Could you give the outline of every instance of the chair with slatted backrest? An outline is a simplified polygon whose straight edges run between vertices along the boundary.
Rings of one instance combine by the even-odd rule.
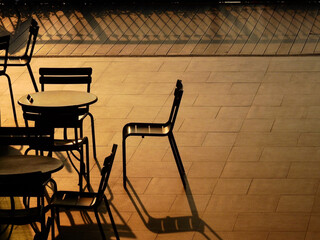
[[[86,91],[90,93],[90,88],[92,80],[92,68],[40,68],[39,71],[40,76],[39,80],[41,87],[41,91],[45,91],[45,86],[49,87],[48,85],[54,86],[77,85],[86,85]],[[83,137],[83,122],[86,116],[89,116],[91,121],[91,131],[92,137],[93,155],[96,160],[97,159],[96,154],[95,132],[94,123],[94,119],[93,115],[89,112],[89,106],[86,106],[79,109],[79,113],[80,131],[80,137]]]
[[[6,36],[0,37],[0,55],[1,53],[0,60],[0,76],[4,76],[7,78],[8,82],[11,100],[15,124],[18,125],[17,117],[15,108],[15,104],[13,92],[12,87],[11,80],[9,76],[6,72],[8,64],[8,54],[10,38],[10,34]]]
[[[53,152],[66,152],[69,160],[79,177],[79,188],[81,192],[83,189],[83,177],[87,182],[88,188],[90,184],[89,173],[89,145],[87,137],[80,137],[78,132],[81,123],[79,123],[78,118],[79,113],[77,109],[66,109],[66,111],[56,111],[52,110],[48,111],[39,111],[35,108],[24,108],[23,116],[25,121],[26,127],[34,127],[37,129],[42,129],[50,132],[55,129],[69,129],[74,136],[67,136],[57,137],[55,131],[52,144],[29,144],[29,150],[33,149],[42,153],[45,152],[49,152],[49,156],[51,156]],[[78,168],[71,159],[75,159],[80,163]],[[75,151],[79,153],[79,156],[78,156],[72,152]]]
[[[53,142],[53,135],[54,137],[53,129],[47,128],[25,127],[8,127],[0,127],[0,146],[6,146],[15,145],[28,146],[24,154],[26,154],[32,149],[44,148],[48,148],[48,146],[52,146]]]
[[[134,122],[128,123],[123,127],[122,136],[123,163],[123,185],[126,190],[126,182],[127,178],[126,169],[126,139],[130,136],[141,136],[143,139],[145,136],[162,137],[168,136],[169,141],[179,172],[182,182],[185,188],[185,171],[183,166],[175,139],[173,134],[173,130],[178,112],[183,93],[183,86],[181,80],[177,80],[175,89],[174,94],[174,98],[171,110],[168,121],[164,123],[142,123]]]
[[[109,156],[105,158],[102,170],[101,171],[101,178],[97,192],[86,192],[64,191],[58,191],[54,193],[50,201],[49,205],[52,210],[52,219],[54,219],[57,214],[57,223],[58,227],[60,226],[59,209],[67,209],[90,210],[94,210],[95,216],[98,224],[102,239],[106,239],[101,223],[100,218],[98,212],[98,208],[103,200],[110,218],[116,239],[120,239],[118,233],[111,211],[108,201],[105,195],[105,191],[107,187],[109,178],[113,164],[117,148],[117,144],[113,144],[112,151]],[[55,236],[54,230],[54,226],[52,226],[52,240]]]
[[[33,84],[33,86],[36,92],[38,92],[38,88],[32,71],[30,63],[32,58],[37,38],[39,30],[39,27],[37,21],[33,19],[31,19],[31,21],[29,29],[29,34],[26,45],[24,54],[20,56],[14,56],[16,55],[9,56],[8,62],[8,66],[27,66],[28,71]]]
[[[46,226],[45,219],[45,213],[46,211],[44,199],[45,193],[45,187],[48,181],[50,181],[50,173],[48,176],[44,175],[40,172],[31,172],[33,173],[28,173],[10,176],[11,175],[4,176],[0,176],[0,197],[8,197],[10,200],[10,207],[5,209],[3,208],[0,209],[0,224],[12,226],[9,235],[9,239],[13,229],[13,225],[26,225],[30,224],[36,233],[35,239],[39,237],[42,239],[47,239],[47,237],[50,225]],[[34,204],[25,201],[21,202],[17,200],[35,198]],[[38,222],[41,224],[41,228],[40,232],[35,223]]]

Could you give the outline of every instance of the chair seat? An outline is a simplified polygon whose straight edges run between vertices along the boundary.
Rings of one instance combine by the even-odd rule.
[[[54,142],[54,147],[56,148],[68,146],[68,147],[75,146],[76,150],[78,148],[77,145],[82,145],[87,142],[87,137],[83,137],[85,138],[78,139],[76,143],[76,140],[72,139],[65,139],[67,140],[59,139],[55,139]]]
[[[123,131],[124,137],[131,136],[129,135],[146,136],[146,135],[153,136],[167,136],[170,131],[170,125],[166,124],[150,123],[129,123],[124,126]]]
[[[88,192],[83,192],[63,191],[57,191],[53,196],[51,201],[51,205],[58,207],[68,208],[77,207],[77,208],[81,207],[86,208],[86,207],[90,208],[96,203],[97,199],[97,194]]]
[[[37,143],[33,145],[32,143],[30,144],[29,145],[31,149],[36,149],[46,151],[61,151],[74,150],[78,150],[79,148],[79,146],[86,144],[88,141],[87,137],[85,137],[77,140],[77,145],[74,139],[65,139],[67,140],[61,139],[54,139],[53,144],[53,146],[48,144],[43,144],[39,145],[39,143]]]
[[[14,212],[10,209],[1,209],[0,212],[0,224],[5,224],[24,225],[28,224],[31,222],[35,222],[40,221],[41,216],[40,209],[38,208],[30,208],[28,209],[18,209],[14,210]]]

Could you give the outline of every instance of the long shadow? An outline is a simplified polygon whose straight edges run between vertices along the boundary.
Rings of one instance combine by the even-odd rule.
[[[172,217],[168,216],[164,218],[155,218],[150,215],[143,204],[128,178],[127,181],[129,188],[127,188],[127,193],[135,208],[141,219],[147,228],[152,232],[160,234],[169,233],[192,232],[198,232],[202,234],[206,239],[212,239],[223,240],[206,222],[202,220],[199,216],[193,196],[187,178],[185,178],[186,186],[185,190],[187,198],[192,215],[190,216],[186,216]],[[207,227],[208,231],[204,231]],[[132,195],[130,192],[131,189]]]
[[[89,216],[89,211],[84,211],[80,211],[81,219],[85,224],[79,224],[79,219],[75,220],[73,216],[72,211],[63,211],[67,216],[69,222],[68,226],[60,226],[58,234],[55,239],[60,240],[72,239],[76,236],[77,240],[83,239],[87,240],[88,239],[99,239],[101,238],[99,230],[97,223],[95,223],[95,219],[94,215]],[[136,237],[130,228],[126,223],[120,212],[118,211],[112,203],[113,198],[113,194],[110,188],[108,186],[108,190],[110,195],[109,199],[108,199],[113,216],[116,216],[116,219],[120,219],[121,223],[116,223],[117,228],[120,238],[124,237],[125,238],[136,238]],[[109,239],[114,238],[114,234],[113,232],[111,223],[107,223],[107,219],[106,219],[105,215],[108,215],[107,210],[103,204],[103,209],[101,206],[99,212],[101,222],[105,231],[106,238]]]

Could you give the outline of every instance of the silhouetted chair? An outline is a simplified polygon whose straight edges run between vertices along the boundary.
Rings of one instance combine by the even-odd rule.
[[[45,91],[45,85],[70,85],[77,84],[86,85],[86,91],[90,93],[90,87],[92,80],[92,68],[39,68],[40,77],[41,91]],[[80,137],[83,137],[83,125],[82,123],[86,116],[89,116],[91,120],[91,131],[92,137],[93,155],[96,160],[96,151],[95,136],[94,123],[94,119],[93,115],[89,111],[89,106],[86,106],[79,109],[79,121],[81,122],[80,127]]]
[[[185,176],[185,172],[175,140],[173,133],[173,130],[180,104],[183,93],[183,86],[181,80],[177,80],[175,89],[174,94],[174,99],[172,107],[168,121],[165,123],[140,123],[134,122],[126,124],[123,128],[122,134],[123,156],[123,185],[126,190],[126,178],[127,180],[126,171],[126,141],[127,137],[132,136],[141,136],[142,138],[146,136],[163,137],[168,136],[169,140],[173,153],[179,172],[181,178],[185,188],[185,182],[184,178]]]
[[[44,175],[40,172],[36,172],[30,173],[10,176],[0,176],[0,197],[10,197],[10,208],[4,209],[0,209],[0,224],[12,225],[8,238],[10,237],[13,229],[13,225],[25,225],[30,224],[36,233],[35,239],[47,239],[48,234],[50,225],[46,226],[45,219],[45,215],[46,209],[44,205],[45,186],[50,179],[50,173],[48,176]],[[18,200],[21,196],[24,200],[28,199],[28,203],[26,200],[23,204],[20,201],[18,204]],[[40,232],[35,223],[38,222],[41,224],[41,228]],[[30,198],[35,198],[36,200],[31,206],[30,202]]]
[[[109,156],[105,158],[102,170],[101,171],[101,178],[98,191],[96,192],[85,192],[63,191],[58,191],[54,193],[52,197],[49,205],[52,210],[52,218],[54,219],[57,212],[57,222],[58,228],[60,225],[59,210],[60,208],[67,209],[90,210],[94,210],[95,216],[103,239],[106,239],[101,223],[98,212],[98,208],[102,201],[104,201],[108,213],[113,227],[114,233],[117,239],[120,239],[117,230],[111,211],[109,204],[104,192],[107,186],[117,148],[117,144],[113,144],[112,151]],[[54,239],[54,226],[52,226],[52,239]]]
[[[42,147],[44,146],[51,146],[53,143],[53,138],[54,134],[52,129],[44,128],[46,129],[41,129],[34,127],[0,127],[0,146],[6,146],[15,145],[28,146],[28,149],[24,152],[26,153],[32,149],[44,148]]]
[[[33,54],[34,48],[36,43],[37,37],[39,31],[39,27],[37,21],[33,19],[31,19],[31,24],[29,28],[29,36],[27,42],[25,51],[23,55],[21,56],[9,56],[8,66],[27,66],[28,71],[34,87],[35,91],[38,92],[37,84],[36,83],[30,64]]]
[[[5,36],[1,37],[0,38],[0,55],[1,53],[0,61],[0,76],[4,76],[7,78],[8,82],[11,100],[11,101],[13,112],[15,123],[17,126],[18,124],[17,117],[15,107],[14,95],[13,94],[11,80],[9,76],[6,72],[8,64],[8,52],[10,39],[10,35]]]
[[[71,139],[68,135],[68,138],[65,133],[64,136],[60,138],[54,136],[53,143],[51,144],[29,144],[29,150],[34,149],[41,152],[42,155],[45,151],[49,152],[49,156],[51,156],[53,152],[67,152],[68,157],[72,165],[79,176],[79,187],[81,191],[83,188],[83,176],[86,180],[89,187],[90,183],[89,174],[89,145],[87,137],[79,137],[78,129],[80,128],[80,124],[78,120],[78,116],[79,114],[78,109],[68,109],[65,111],[57,111],[52,110],[48,111],[39,111],[35,108],[24,108],[23,116],[25,120],[26,127],[34,127],[38,129],[48,129],[48,131],[61,128],[65,129],[69,129],[74,133]],[[79,163],[79,170],[76,166],[72,160],[70,153]],[[76,151],[80,154],[77,156],[72,151]],[[84,156],[85,154],[86,159],[86,163],[84,163]],[[84,154],[84,147],[86,153]],[[26,155],[28,152],[26,150]],[[32,124],[28,123],[31,122]]]

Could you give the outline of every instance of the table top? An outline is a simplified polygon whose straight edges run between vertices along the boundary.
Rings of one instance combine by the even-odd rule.
[[[18,102],[22,107],[50,108],[57,108],[80,107],[87,106],[94,103],[98,100],[97,96],[91,93],[79,91],[69,91],[61,90],[59,91],[47,91],[32,93],[24,96],[19,99]]]
[[[60,160],[53,158],[45,156],[20,155],[13,156],[0,156],[0,176],[5,176],[36,172],[40,171],[44,174],[51,173],[58,171],[63,168],[64,164]]]

